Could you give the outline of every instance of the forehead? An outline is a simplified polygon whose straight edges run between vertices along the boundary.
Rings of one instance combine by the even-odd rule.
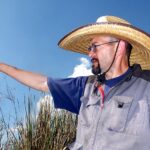
[[[109,42],[112,38],[113,40],[113,37],[106,35],[96,35],[98,36],[94,36],[91,41],[91,43],[104,42]],[[115,38],[114,37],[114,39],[115,39]]]

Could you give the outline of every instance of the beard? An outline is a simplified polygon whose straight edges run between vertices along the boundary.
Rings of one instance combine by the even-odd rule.
[[[95,75],[101,74],[101,70],[100,65],[98,59],[94,58],[91,59],[92,65],[92,73]]]

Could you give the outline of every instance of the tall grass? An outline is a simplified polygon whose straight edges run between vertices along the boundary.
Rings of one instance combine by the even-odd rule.
[[[76,131],[77,117],[69,112],[68,112],[64,110],[57,110],[52,107],[48,101],[46,101],[40,105],[40,109],[37,115],[34,104],[34,97],[30,96],[29,95],[27,99],[26,97],[24,101],[25,115],[25,120],[18,120],[17,114],[18,115],[19,115],[16,108],[15,103],[14,106],[16,116],[15,129],[11,129],[9,123],[6,122],[2,110],[1,112],[0,133],[0,149],[13,150],[61,150],[66,146],[71,143],[75,140]],[[5,142],[2,143],[2,139],[4,135],[4,131],[6,134],[6,138]]]

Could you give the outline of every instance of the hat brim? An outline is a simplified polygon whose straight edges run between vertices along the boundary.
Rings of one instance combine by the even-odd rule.
[[[131,25],[120,23],[94,23],[96,24],[91,24],[78,28],[75,30],[71,32],[61,39],[58,44],[63,49],[88,55],[88,50],[87,50],[93,37],[97,35],[107,35],[115,37],[119,39],[125,40],[131,44],[133,48],[131,53],[130,62],[132,64],[137,63],[141,64],[142,68],[145,69],[150,69],[150,35],[139,29]]]

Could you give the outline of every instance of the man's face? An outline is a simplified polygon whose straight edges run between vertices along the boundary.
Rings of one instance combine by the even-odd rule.
[[[91,58],[92,66],[92,70],[93,74],[98,74],[102,72],[102,73],[106,71],[108,69],[112,62],[114,57],[116,48],[116,44],[118,43],[118,40],[114,38],[106,36],[97,36],[93,38],[90,45],[91,45],[89,49],[89,57]]]

